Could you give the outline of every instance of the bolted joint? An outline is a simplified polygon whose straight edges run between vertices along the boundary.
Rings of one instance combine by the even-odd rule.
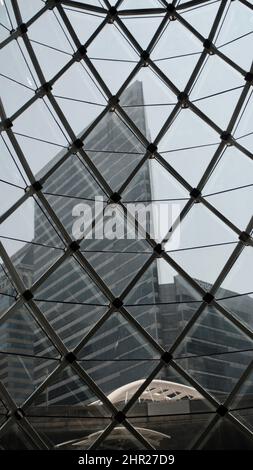
[[[169,15],[169,18],[171,21],[175,21],[176,19],[176,9],[174,5],[173,4],[169,4],[167,7],[167,11]]]
[[[18,26],[17,30],[20,35],[22,35],[26,33],[27,33],[28,29],[26,23],[22,23]]]
[[[207,292],[203,297],[203,301],[208,304],[211,304],[214,299],[214,297],[211,293]]]
[[[21,294],[23,298],[27,301],[29,301],[33,299],[33,295],[31,291],[30,290],[26,290]]]
[[[189,106],[188,96],[187,93],[183,92],[180,92],[177,97],[178,101],[181,105],[181,108],[188,108]]]
[[[245,231],[244,231],[238,236],[240,237],[238,237],[241,242],[243,242],[246,246],[251,244],[252,238],[250,234],[249,234]]]
[[[190,197],[196,200],[196,202],[201,195],[201,191],[197,188],[192,188],[192,189],[189,194],[190,194]]]
[[[77,359],[74,353],[72,352],[68,352],[64,357],[65,360],[70,364],[72,364]]]
[[[147,151],[150,155],[149,158],[153,158],[155,153],[157,150],[157,146],[153,143],[149,143],[149,145],[147,147]]]
[[[49,10],[52,10],[55,6],[56,8],[56,5],[60,3],[60,0],[46,0],[46,5]]]
[[[203,42],[203,46],[206,51],[207,51],[209,55],[214,55],[214,49],[213,49],[214,47],[212,43],[209,39],[205,39]]]
[[[1,122],[1,130],[5,130],[5,131],[11,128],[12,126],[13,128],[13,121],[12,123],[11,119],[7,118],[5,120]]]
[[[228,132],[223,132],[220,136],[221,140],[226,143],[227,146],[231,146],[233,143],[232,139],[232,135]]]
[[[114,416],[114,420],[116,420],[120,425],[124,420],[125,422],[126,417],[124,413],[122,411],[118,411]]]
[[[222,417],[223,417],[228,413],[228,409],[223,405],[220,405],[216,410],[217,414]]]
[[[83,141],[80,139],[76,139],[72,144],[72,146],[76,149],[81,149],[84,145]]]
[[[121,198],[120,194],[116,192],[115,192],[111,194],[109,201],[109,203],[116,203],[116,204],[120,202]]]
[[[80,246],[77,241],[72,241],[69,245],[69,249],[74,253],[78,251],[80,248]]]
[[[143,62],[143,66],[148,66],[149,62],[148,63],[150,56],[150,54],[145,50],[144,49],[140,55],[141,58]]]
[[[120,101],[118,97],[116,96],[111,96],[108,101],[109,107],[111,112],[113,112],[117,109],[116,108]]]
[[[161,355],[161,359],[165,364],[169,364],[173,359],[172,353],[171,355],[170,353],[166,351]]]
[[[112,306],[118,309],[122,307],[123,306],[123,302],[120,298],[116,298],[112,301],[111,306]]]
[[[159,257],[161,256],[164,251],[162,247],[162,244],[158,243],[153,249],[154,253]]]
[[[244,77],[245,81],[251,83],[249,84],[253,85],[253,73],[251,72],[247,72],[245,76]]]
[[[117,15],[117,10],[115,6],[111,6],[108,11],[108,23],[112,24],[114,21]]]
[[[86,46],[81,45],[77,51],[73,54],[73,58],[78,62],[80,61],[86,56],[87,50],[85,47]]]
[[[13,415],[16,419],[17,421],[21,421],[25,416],[25,415],[24,411],[20,408],[17,408],[13,413]]]
[[[45,95],[49,93],[52,89],[53,88],[52,85],[48,82],[46,82],[40,86],[36,91],[36,95],[37,93],[41,98]]]
[[[39,191],[41,191],[43,187],[41,183],[39,182],[41,181],[35,181],[31,186],[36,192]]]

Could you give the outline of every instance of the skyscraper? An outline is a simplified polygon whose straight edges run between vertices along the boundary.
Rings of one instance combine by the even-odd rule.
[[[94,324],[107,310],[109,303],[75,258],[71,257],[57,268],[34,293],[34,300],[69,349],[74,348]],[[154,355],[141,336],[116,311],[104,324],[82,350],[78,358],[86,371],[107,394],[126,383],[147,377],[154,365]],[[55,365],[57,351],[29,314],[28,308],[24,307],[0,329],[2,349],[10,354],[1,357],[1,378],[15,399],[21,404],[44,378],[45,379]],[[130,312],[135,318],[165,349],[169,349],[173,341],[182,330],[197,308],[191,287],[177,275],[173,283],[159,285],[155,261],[141,278],[130,297]],[[211,355],[221,351],[225,336],[228,340],[222,351],[228,353],[232,348],[245,349],[248,343],[226,325],[220,314],[208,306],[208,313],[201,322],[196,324],[195,334],[184,343],[183,354],[187,356],[211,356],[198,359],[185,359],[184,367],[208,390],[222,394],[235,382],[244,369],[249,356],[231,356],[229,370],[227,357]],[[107,114],[85,141],[84,149],[113,191],[117,191],[143,155],[145,150],[137,138],[115,112]],[[119,239],[93,238],[84,239],[80,242],[81,250],[89,262],[110,288],[114,295],[118,297],[150,255],[148,244],[141,240],[126,238]],[[97,197],[105,197],[99,183],[91,176],[85,162],[74,153],[47,180],[43,187],[43,192],[58,217],[71,236],[74,221],[73,210],[77,205],[84,203],[94,212]],[[36,200],[34,215],[34,239],[11,257],[28,289],[64,251],[64,245],[59,234]],[[39,398],[38,404],[81,404],[96,399],[69,367],[56,380]],[[121,103],[144,134],[148,135],[144,104],[142,83],[137,81],[125,91]],[[150,167],[147,161],[138,172],[134,180],[123,193],[123,202],[152,201]],[[246,298],[237,309],[246,316],[252,307],[252,298]],[[62,157],[62,151],[36,175],[38,180]],[[168,380],[173,377],[169,368],[161,370],[160,377]],[[4,297],[1,306],[2,312],[9,306],[8,297]],[[10,286],[4,285],[6,278],[3,272],[2,281],[3,291],[8,294]],[[234,294],[221,290],[221,297]],[[207,291],[211,287],[198,280]],[[10,293],[15,296],[14,288]]]
[[[68,347],[72,349],[83,337],[98,318],[103,315],[108,307],[108,301],[73,257],[61,265],[35,292],[34,299],[46,317]],[[134,380],[146,375],[150,364],[144,360],[150,357],[150,349],[121,316],[115,313],[80,353],[80,358],[89,361],[84,364],[85,369],[105,392],[109,392],[128,381]],[[117,191],[143,155],[145,150],[138,140],[121,120],[117,114],[112,112],[108,114],[85,141],[85,150],[113,190]],[[46,182],[43,187],[43,191],[55,212],[71,236],[74,219],[72,213],[74,205],[84,202],[94,209],[95,197],[105,195],[82,161],[75,155],[71,155]],[[146,247],[147,253],[139,252],[143,241],[125,238],[119,240],[97,239],[84,239],[81,243],[81,248],[90,263],[109,286],[116,297],[120,294],[143,264],[149,255]],[[37,202],[35,206],[33,244],[21,249],[21,254],[29,253],[30,270],[32,274],[28,287],[37,280],[59,255],[63,246],[57,231],[44,215]],[[66,369],[55,386],[51,386],[41,399],[42,403],[46,399],[48,403],[78,403],[86,401],[89,394],[79,380],[75,380],[70,370]],[[57,353],[45,335],[39,334],[40,329],[36,328],[34,336],[35,340],[30,353],[36,356],[30,368],[29,391],[46,377],[54,364],[49,358]],[[144,134],[148,133],[143,104],[143,92],[141,82],[135,82],[127,89],[122,98],[121,103],[127,105],[127,111],[135,121]],[[138,173],[137,179],[123,194],[123,200],[144,201],[151,199],[151,188],[149,167],[146,163]],[[156,268],[153,264],[152,275],[144,275],[141,279],[137,295],[139,299],[145,295],[154,304],[158,289]],[[139,313],[136,317],[154,337],[158,337],[154,310],[148,314]],[[14,330],[13,336],[8,338],[17,354],[22,352],[18,347],[18,331]],[[61,152],[37,174],[37,180],[62,156]],[[30,345],[26,332],[22,343]],[[142,359],[142,369],[138,360],[131,361],[133,357]],[[20,398],[24,399],[29,395],[25,393]],[[43,360],[38,357],[50,357]]]
[[[209,305],[190,331],[177,352],[176,356],[181,357],[180,364],[207,390],[217,395],[227,396],[251,360],[251,353],[249,340],[211,305]],[[169,349],[174,340],[178,336],[197,310],[198,306],[192,287],[179,276],[175,276],[173,282],[169,284],[160,284],[159,289],[160,295],[159,300],[160,304],[159,309],[159,335],[161,342],[165,349]],[[251,313],[253,305],[253,298],[247,295],[241,296],[226,289],[220,288],[216,296],[229,311],[233,301],[233,312],[246,324],[253,325]],[[165,369],[163,378],[169,380],[174,376],[170,369]],[[209,292],[212,287],[210,283],[206,283],[201,280],[196,281]],[[248,389],[248,394],[253,392],[252,382]]]

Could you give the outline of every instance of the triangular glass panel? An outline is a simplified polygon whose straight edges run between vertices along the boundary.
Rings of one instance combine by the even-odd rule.
[[[195,83],[190,94],[190,98],[198,108],[222,128],[226,128],[233,113],[234,109],[241,94],[244,83],[240,74],[231,67],[224,61],[216,55],[211,55],[208,59],[198,79]],[[215,81],[211,79],[211,74],[215,72],[217,79]],[[221,110],[225,110],[222,114]]]
[[[104,258],[104,266],[110,269],[108,276],[112,276],[112,279],[116,279],[113,273],[115,270],[115,264],[118,254],[124,253],[125,258],[128,253],[130,259],[134,259],[131,255],[143,255],[151,253],[150,246],[146,239],[146,235],[143,229],[134,226],[133,216],[137,217],[144,228],[146,223],[149,228],[150,219],[148,213],[146,217],[142,205],[137,207],[137,212],[133,214],[133,208],[126,204],[123,205],[129,210],[124,218],[124,211],[116,204],[105,205],[105,203],[97,200],[95,204],[90,203],[89,208],[93,210],[88,212],[84,221],[83,213],[74,223],[72,231],[74,238],[79,239],[81,251],[91,259],[100,253]],[[91,219],[96,221],[91,231]],[[136,259],[137,265],[140,264],[141,257]],[[111,260],[107,258],[107,254],[111,254]],[[124,274],[129,275],[129,270],[126,270]]]
[[[129,129],[116,113],[108,113],[91,133],[85,143],[85,148],[88,155],[112,190],[116,192],[121,186],[132,172],[144,155],[146,150],[140,142]]]
[[[236,189],[240,190],[241,187],[246,186],[252,186],[252,164],[249,158],[245,156],[242,152],[234,147],[227,147],[221,158],[218,161],[203,190],[203,194],[206,196],[218,192]]]
[[[102,79],[109,88],[112,93],[115,94],[125,81],[132,71],[139,60],[139,57],[135,50],[129,43],[123,34],[112,24],[107,24],[93,41],[88,49],[88,55]],[[113,83],[111,79],[112,74],[114,77]],[[108,68],[108,58],[110,61],[110,65]]]
[[[125,25],[132,35],[137,41],[144,51],[146,50],[149,44],[161,23],[165,14],[163,14],[152,16],[143,14],[143,16],[140,15],[136,16],[122,16],[122,21]],[[125,1],[121,7],[128,8]],[[136,8],[141,8],[138,3]]]
[[[174,149],[166,151],[161,151],[160,153],[165,160],[193,187],[196,187],[204,172],[212,158],[218,146],[218,138],[217,143],[211,144],[204,144],[198,148],[193,146],[193,148],[189,147],[178,149],[180,150]]]
[[[215,396],[218,400],[226,398],[232,390],[251,360],[251,353],[246,351],[252,344],[250,340],[240,329],[235,326],[213,307],[209,306],[200,315],[191,329],[187,334],[178,347],[175,354],[175,361],[195,380],[206,390]]]
[[[126,287],[140,270],[150,257],[150,254],[146,253],[133,253],[125,252],[107,253],[100,252],[98,253],[92,253],[86,252],[85,255],[86,258],[93,268],[106,284],[114,295],[117,297],[124,291]],[[115,266],[117,266],[117,270],[115,270]]]
[[[66,260],[52,273],[49,276],[36,291],[34,298],[41,301],[54,301],[59,303],[72,302],[75,304],[86,304],[102,306],[107,304],[109,302],[89,276],[86,270],[80,266],[78,262],[72,257]],[[65,277],[66,281],[66,285],[63,286],[62,281]]]
[[[249,8],[243,4],[237,4],[237,2],[233,2],[229,8],[226,16],[226,20],[222,28],[219,32],[219,35],[217,40],[217,44],[223,53],[247,71],[250,69],[252,58],[249,53],[250,49],[250,45],[252,40],[251,35],[246,34],[252,31],[251,17]],[[237,20],[240,16],[240,21]]]
[[[169,129],[161,140],[159,146],[159,150],[163,152],[165,151],[172,150],[181,149],[187,147],[200,146],[208,144],[216,144],[219,140],[217,137],[217,133],[201,119],[197,116],[189,109],[183,109],[172,124]]]
[[[47,377],[54,369],[57,365],[57,361],[49,358],[45,359],[39,358],[31,355],[9,354],[5,353],[0,355],[1,366],[1,370],[7,373],[2,372],[2,376],[1,379],[3,384],[12,398],[18,406],[21,406],[36,389]]]
[[[18,43],[12,41],[0,50],[0,59],[2,64],[1,69],[0,85],[2,92],[1,96],[6,114],[9,117],[30,99],[34,96],[34,84],[29,77],[29,71],[18,47]]]
[[[209,434],[207,438],[201,447],[202,450],[213,450],[234,451],[238,450],[242,451],[248,450],[252,450],[252,438],[240,429],[240,427],[226,417],[224,417],[218,421]]]
[[[230,295],[236,294],[248,294],[252,297],[253,287],[253,283],[251,274],[252,258],[252,252],[251,247],[245,247],[244,249],[234,264],[221,285],[220,287],[230,291]],[[218,291],[220,298],[224,297],[228,297],[229,295],[220,295],[220,292]]]
[[[232,243],[227,245],[206,247],[192,250],[175,251],[170,253],[171,258],[175,261],[189,274],[195,279],[200,280],[211,287],[217,278],[233,251],[235,247]]]
[[[3,450],[7,450],[11,451],[16,450],[35,450],[35,447],[31,439],[18,424],[14,423],[6,431],[0,438],[0,449]]]
[[[117,359],[123,362],[129,362],[135,358],[135,362],[142,361],[146,361],[146,367],[149,369],[148,361],[157,358],[157,353],[154,348],[143,336],[137,329],[136,327],[131,324],[130,320],[126,319],[119,313],[113,313],[93,335],[86,345],[81,349],[78,355],[79,360],[105,361],[106,359],[109,362]],[[121,382],[119,385],[125,385],[125,379],[123,371],[119,371],[119,375]],[[137,363],[133,369],[138,375],[139,373]],[[100,367],[100,381],[103,376],[103,368]],[[107,385],[110,389],[110,380]],[[144,375],[144,368],[142,371]],[[125,367],[128,368],[129,364]],[[98,382],[98,378],[95,380]]]
[[[47,299],[44,301],[36,301],[37,305],[50,323],[56,332],[69,349],[73,349],[86,335],[95,324],[106,312],[106,307],[87,304],[88,305],[80,305],[74,302],[69,301],[64,303],[50,300],[49,294]],[[35,350],[38,355],[48,355],[48,344],[44,341],[35,344]]]
[[[34,1],[28,4],[27,3],[25,0],[20,0],[19,3],[19,7],[23,22],[25,22],[34,16],[37,12],[41,10],[43,6],[40,1],[41,0],[32,0]],[[37,19],[36,23],[36,25],[38,21]],[[42,14],[45,15],[45,14],[46,13]]]
[[[241,94],[243,86],[239,86],[241,87],[223,93],[223,91],[221,88],[221,93],[216,96],[206,97],[208,98],[202,97],[199,99],[193,100],[197,107],[203,112],[214,122],[222,129],[226,129],[228,125]]]
[[[127,309],[146,331],[161,345],[167,349],[171,346],[183,328],[190,319],[197,309],[201,300],[200,296],[165,260],[159,259],[157,264],[154,262],[145,272],[132,289],[125,299],[125,305]]]
[[[62,201],[61,208],[64,202],[68,205],[67,201],[64,197],[72,199],[71,205],[73,206],[81,202],[82,198],[84,203],[91,204],[98,198],[106,195],[100,185],[96,180],[88,166],[81,155],[72,154],[68,156],[66,160],[48,177],[43,185],[43,191],[53,209],[57,212],[57,201]],[[40,173],[41,177],[46,169],[46,173],[50,169],[48,164]],[[58,161],[57,157],[51,162],[55,164],[61,159],[62,156],[60,152]],[[76,199],[76,204],[74,201]]]
[[[157,64],[159,67],[166,58],[172,58],[183,55],[200,53],[202,47],[200,42],[193,34],[189,33],[185,27],[181,25],[179,21],[171,21],[168,26],[164,31],[156,45],[152,53],[152,59],[157,61],[158,59],[159,61]],[[177,73],[181,74],[185,72],[181,68],[180,67]],[[170,75],[167,76],[170,78]]]
[[[54,120],[55,118],[53,111],[50,109],[50,105],[46,105],[43,100],[37,100],[14,121],[13,130],[24,154],[34,174],[43,168],[49,161],[53,159],[60,149],[68,147],[69,142],[62,131],[58,124],[59,119]]]
[[[65,57],[66,62],[71,59],[73,53],[73,49],[62,27],[57,15],[56,10],[51,10],[49,9],[40,16],[29,28],[29,38],[32,44],[32,46],[36,51],[36,43],[38,46],[41,42],[41,46],[45,48],[45,51],[50,52],[49,48],[52,48],[61,58],[61,56]],[[45,23],[47,25],[48,31],[49,29],[51,34],[45,35]],[[43,73],[49,73],[43,66],[41,62]],[[37,0],[37,3],[41,5],[39,0]],[[40,56],[37,57],[40,63]],[[22,0],[22,3],[25,3],[25,0]]]
[[[60,257],[63,252],[64,245],[56,230],[53,221],[52,223],[45,213],[33,198],[31,198],[21,205],[6,221],[2,223],[1,230],[2,241],[3,245],[11,259],[12,262],[20,274],[26,287],[30,288],[33,283]]]
[[[208,37],[218,10],[219,4],[215,3],[205,2],[205,5],[198,5],[198,7],[194,8],[184,11],[180,12],[183,16],[183,18],[201,34],[206,38]],[[203,16],[206,19],[203,22]],[[199,43],[199,44],[201,48],[201,43]]]
[[[64,10],[73,27],[75,32],[78,37],[81,44],[85,44],[96,30],[102,22],[105,15],[99,13],[99,14],[87,10],[87,14],[84,9],[71,8],[63,6]],[[102,7],[98,0],[94,2],[94,1],[90,0],[90,2],[83,2],[86,4],[90,3],[93,6],[97,6]]]
[[[23,306],[14,308],[11,314],[8,314],[8,318],[1,323],[0,328],[0,332],[1,336],[4,340],[0,347],[1,354],[20,356],[22,361],[22,357],[40,357],[39,349],[34,346],[38,345],[43,342],[47,351],[47,357],[50,359],[55,359],[59,358],[59,353],[56,349],[51,341],[35,320],[29,310],[29,308],[24,305]]]
[[[102,405],[98,407],[97,403],[98,399],[96,395],[86,383],[84,379],[74,372],[70,366],[67,366],[55,376],[54,380],[39,394],[37,395],[32,404],[27,411],[30,415],[37,414],[45,415],[50,420],[55,411],[58,414],[61,410],[61,417],[69,416],[71,407],[73,413],[77,418],[79,414],[85,417],[97,418],[101,417],[103,426],[103,418],[105,417],[109,418],[111,415],[111,411],[106,407]],[[35,378],[40,371],[35,369]]]
[[[177,101],[174,94],[170,90],[167,85],[165,85],[158,75],[153,72],[151,67],[143,66],[134,77],[131,84],[123,94],[120,102],[124,110],[135,124],[149,140],[153,141],[160,131],[163,125],[172,112]]]
[[[122,358],[118,358],[118,352],[111,360],[91,359],[80,361],[80,363],[84,369],[104,393],[113,405],[118,409],[123,409],[127,402],[133,394],[131,390],[137,390],[153,371],[158,364],[158,360],[152,358],[138,359],[137,355],[141,356],[141,351],[139,354],[133,350],[130,354],[125,350],[125,359],[123,353]],[[103,404],[100,400],[95,403],[98,407]]]
[[[235,242],[239,241],[237,235],[223,222],[201,203],[195,203],[188,213],[181,222],[180,226],[175,231],[175,236],[180,230],[180,236],[179,243],[176,249],[181,249],[199,247],[204,247],[207,245],[212,245],[222,243]],[[170,246],[166,244],[166,249],[170,251]]]
[[[252,330],[252,314],[253,298],[252,294],[244,294],[236,293],[233,291],[224,288],[220,288],[216,296],[218,303],[222,305],[226,309],[239,319],[241,323],[247,326]]]
[[[76,135],[82,133],[103,110],[106,104],[105,98],[98,87],[96,87],[92,78],[88,72],[86,66],[81,63],[74,63],[55,84],[53,89],[53,93],[58,103]]]
[[[160,163],[155,160],[150,161],[148,159],[131,181],[125,190],[122,194],[123,200],[127,203],[128,211],[136,217],[140,211],[139,223],[157,242],[161,242],[168,232],[188,200],[189,194],[184,189],[182,185],[177,182],[176,178],[169,173]],[[151,187],[150,195],[146,189]],[[143,212],[141,214],[141,208],[143,208]]]
[[[57,42],[54,47],[48,46],[41,41],[33,40],[32,45],[34,52],[42,70],[46,80],[47,81],[51,80],[61,69],[65,67],[68,62],[72,59],[72,55],[69,53],[65,53],[57,50]],[[45,19],[41,17],[41,21],[44,26]],[[37,31],[37,24],[34,25]],[[49,18],[49,20],[51,16],[51,12]],[[61,78],[57,79],[61,81]],[[54,84],[53,86],[53,92],[54,90]]]
[[[206,197],[206,200],[210,203],[222,214],[234,224],[242,231],[243,231],[249,222],[252,215],[252,211],[248,204],[248,201],[252,200],[253,192],[253,186],[244,187],[234,191],[225,192]]]
[[[179,90],[183,90],[186,86],[198,62],[200,53],[196,52],[185,54],[172,55],[163,59],[158,58],[155,62],[156,64],[161,70]],[[198,45],[197,50],[199,51],[200,47]]]

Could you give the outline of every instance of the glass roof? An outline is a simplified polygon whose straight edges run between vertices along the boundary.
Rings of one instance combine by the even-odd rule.
[[[212,448],[215,434],[226,423],[237,433],[242,447],[253,448],[252,421],[239,410],[253,407],[252,357],[253,345],[252,208],[253,80],[252,41],[253,1],[224,1],[108,0],[0,0],[0,144],[1,190],[0,267],[0,448],[54,448],[68,441],[82,443],[92,449],[125,446],[124,439],[134,440],[136,448]],[[196,406],[182,407],[189,436],[187,441],[172,424],[147,425],[148,419],[157,412],[155,402],[141,422],[135,420],[142,393],[151,389],[154,379],[185,385],[195,391]],[[138,381],[143,385],[117,405],[108,398],[116,389]],[[49,423],[60,413],[57,426],[67,425],[68,434],[53,433]],[[174,398],[172,403],[159,404],[161,417],[173,414]],[[199,426],[195,423],[198,407],[207,414]],[[82,426],[83,440],[78,426]]]

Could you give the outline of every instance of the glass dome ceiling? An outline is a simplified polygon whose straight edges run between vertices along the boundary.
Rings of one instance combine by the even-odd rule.
[[[1,100],[0,104],[1,212],[0,252],[1,257],[0,366],[0,446],[4,449],[36,448],[51,449],[68,441],[85,441],[93,449],[120,444],[124,436],[137,448],[162,448],[181,449],[238,447],[253,449],[253,368],[252,203],[252,147],[253,87],[252,42],[253,2],[249,0],[218,1],[108,0],[65,1],[61,0],[0,0]],[[150,388],[154,379],[171,381],[195,389],[197,398],[177,404],[177,413],[188,436],[183,435],[170,415],[174,413],[175,400],[161,405],[140,402],[140,396]],[[116,405],[107,398],[114,390],[136,381],[142,383],[129,400]],[[148,221],[136,216],[136,202],[149,214]],[[230,443],[219,438],[221,429],[233,437]],[[168,436],[167,440],[148,439],[152,432]],[[152,420],[158,413],[161,419]]]

